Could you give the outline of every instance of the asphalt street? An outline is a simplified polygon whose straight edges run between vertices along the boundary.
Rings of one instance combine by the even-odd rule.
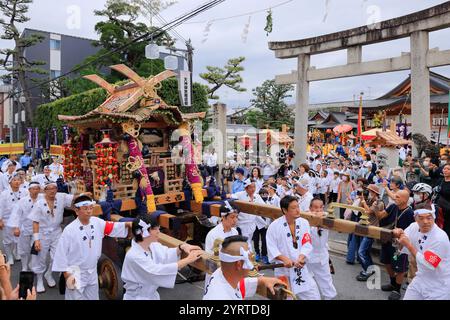
[[[346,264],[344,255],[338,254],[333,254],[332,252],[331,256],[336,272],[333,278],[336,289],[338,293],[337,300],[386,300],[389,294],[380,290],[380,286],[388,282],[388,277],[383,267],[379,267],[378,272],[367,282],[358,282],[355,278],[361,270],[360,265],[350,265]],[[178,284],[172,289],[160,288],[159,292],[162,300],[200,300],[202,297],[203,281],[199,282]],[[63,300],[64,296],[60,295],[57,288],[48,288],[46,283],[47,292],[38,295],[38,300]],[[12,266],[11,277],[13,286],[17,285],[21,268],[21,264],[19,260]],[[345,238],[342,234],[330,235],[330,238]],[[272,271],[265,271],[265,275],[272,275]],[[58,275],[56,272],[53,277],[58,280]],[[378,258],[374,257],[375,264],[378,262]],[[263,299],[257,296],[252,299]],[[2,233],[0,230],[0,238],[2,238]],[[0,248],[4,248],[1,243]],[[105,298],[102,294],[100,298]]]

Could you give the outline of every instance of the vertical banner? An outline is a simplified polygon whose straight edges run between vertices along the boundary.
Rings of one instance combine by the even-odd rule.
[[[48,150],[49,150],[50,146],[50,130],[48,129],[46,130],[46,134],[45,149]]]
[[[37,149],[38,149],[40,145],[39,142],[39,130],[37,126],[35,129],[34,136],[35,140],[34,138],[34,148]]]
[[[27,130],[27,144],[26,148],[29,149],[33,147],[32,143],[33,141],[33,128],[28,127]]]
[[[63,133],[63,143],[66,143],[69,139],[69,128],[68,126],[64,126],[62,127]]]
[[[192,106],[192,102],[191,79],[191,72],[189,71],[180,71],[179,83],[179,87],[181,106]]]
[[[57,129],[56,127],[52,127],[53,139],[53,145],[58,145]]]

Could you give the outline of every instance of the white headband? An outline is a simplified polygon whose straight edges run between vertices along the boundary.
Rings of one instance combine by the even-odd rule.
[[[77,208],[82,208],[80,207],[85,206],[94,205],[96,202],[95,201],[87,200],[83,201],[82,201],[75,204],[73,205]]]
[[[219,253],[219,257],[220,261],[225,262],[231,262],[244,261],[244,263],[243,268],[249,270],[253,270],[254,266],[249,257],[250,255],[249,251],[246,251],[242,246],[240,249],[240,255],[238,256],[234,256],[224,253],[221,250]]]
[[[236,210],[232,208],[232,207],[228,201],[225,201],[224,204],[227,209],[231,211],[229,212],[222,212],[220,213],[222,217],[227,216],[229,213],[230,215],[230,212],[236,211]]]
[[[427,214],[431,214],[435,219],[435,213],[433,209],[433,207],[431,210],[423,208],[422,209],[418,209],[414,211],[414,215]]]
[[[44,190],[48,188],[46,187],[53,186],[51,185],[57,186],[57,183],[55,182],[47,182],[44,187]]]
[[[150,236],[150,233],[148,231],[149,228],[151,228],[151,224],[148,224],[146,223],[142,220],[139,221],[139,226],[143,227],[142,228],[142,232],[140,229],[136,230],[136,233],[137,235],[142,233],[142,237],[145,238]]]

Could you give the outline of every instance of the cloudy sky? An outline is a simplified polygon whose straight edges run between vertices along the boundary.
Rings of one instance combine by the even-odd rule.
[[[202,82],[198,75],[207,65],[222,66],[231,57],[246,56],[245,70],[242,74],[244,80],[243,87],[247,88],[247,92],[237,93],[231,90],[221,89],[218,93],[222,101],[231,107],[248,106],[252,95],[251,90],[267,79],[272,79],[277,74],[288,73],[296,67],[296,59],[280,60],[275,58],[273,52],[268,49],[268,41],[295,40],[335,32],[407,14],[436,5],[446,1],[429,0],[244,0],[228,0],[212,9],[199,15],[176,29],[183,38],[191,38],[195,49],[194,62],[194,77],[196,81]],[[97,35],[94,30],[94,24],[100,20],[92,12],[105,6],[106,0],[35,0],[30,9],[29,15],[31,20],[23,26],[53,32],[96,39]],[[385,93],[409,75],[409,71],[317,82],[311,83],[310,102],[315,103],[352,100],[354,95],[364,90],[366,98],[375,98]],[[363,47],[363,60],[371,60],[396,56],[409,51],[409,38],[391,42]],[[205,0],[179,0],[176,4],[162,12],[160,16],[169,21],[207,1]],[[311,64],[318,68],[342,64],[346,63],[346,51],[312,56]],[[450,29],[430,33],[430,48],[450,49]],[[264,30],[266,19],[265,8],[273,8],[273,32],[267,36]],[[432,70],[450,77],[450,67],[441,67]],[[4,47],[10,45],[4,41],[0,41],[0,46]],[[183,43],[179,41],[176,46],[182,47]],[[247,27],[248,33],[243,32]]]

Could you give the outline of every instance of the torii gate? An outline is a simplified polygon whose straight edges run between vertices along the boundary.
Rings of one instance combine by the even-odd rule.
[[[291,41],[275,42],[269,42],[269,49],[275,51],[275,56],[280,59],[297,58],[298,62],[297,71],[287,74],[276,76],[276,83],[281,84],[297,84],[295,119],[295,133],[294,150],[296,154],[296,163],[305,160],[306,156],[308,110],[309,106],[309,82],[315,81],[405,70],[411,70],[411,109],[412,133],[422,133],[430,140],[431,125],[430,121],[429,68],[450,65],[450,50],[441,51],[429,49],[429,32],[450,27],[450,0],[439,5],[411,14],[381,22],[373,26],[365,26],[311,38]],[[393,58],[362,62],[362,46],[381,42],[385,42],[410,36],[411,52]],[[310,66],[310,55],[341,50],[347,49],[347,65],[316,69]]]

